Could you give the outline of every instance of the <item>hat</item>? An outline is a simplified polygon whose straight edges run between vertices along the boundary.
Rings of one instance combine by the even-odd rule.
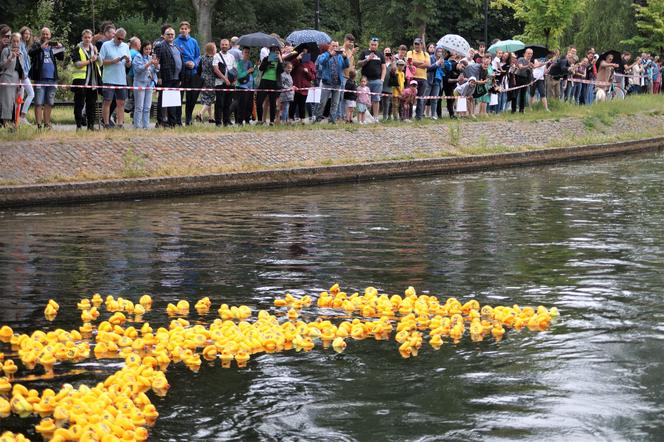
[[[416,80],[411,80],[409,84],[412,85],[416,85],[417,87],[418,83]]]
[[[470,81],[474,81],[476,82],[477,80],[475,76],[471,76],[468,80],[470,83]]]
[[[406,64],[405,60],[401,59],[400,58],[397,62],[397,65],[406,65]]]
[[[421,38],[417,37],[419,38],[415,38],[413,42],[413,43],[417,43],[421,44],[422,42]]]

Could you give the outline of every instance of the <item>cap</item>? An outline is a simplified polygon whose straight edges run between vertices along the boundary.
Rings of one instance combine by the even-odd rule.
[[[418,83],[416,80],[415,80],[411,80],[410,85],[416,85],[417,87]]]
[[[397,61],[397,65],[406,65],[406,62],[403,60],[401,59]]]
[[[476,77],[472,76],[467,80],[470,81],[477,81]]]
[[[415,38],[413,42],[413,43],[417,43],[421,44],[422,42],[421,38],[417,37],[419,38]]]

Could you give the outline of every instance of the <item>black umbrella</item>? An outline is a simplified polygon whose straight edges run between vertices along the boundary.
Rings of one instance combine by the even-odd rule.
[[[613,57],[612,63],[614,63],[618,64],[620,68],[622,68],[624,64],[622,58],[622,53],[616,50],[609,50],[600,55],[596,63],[596,67],[598,70],[600,66],[600,62],[607,59],[608,55],[612,55]]]
[[[515,52],[516,57],[523,57],[527,49],[533,49],[533,59],[535,60],[547,57],[550,52],[549,49],[544,46],[540,45],[528,45],[523,49]]]
[[[241,36],[238,40],[236,44],[241,47],[281,47],[281,42],[276,38],[270,35],[260,32],[249,34]]]
[[[304,49],[307,49],[308,53],[311,54],[311,59],[315,61],[320,52],[319,45],[315,43],[304,43],[299,45],[294,49],[298,54],[302,53]]]

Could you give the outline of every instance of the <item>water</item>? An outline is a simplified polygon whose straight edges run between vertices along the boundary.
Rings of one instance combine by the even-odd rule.
[[[256,357],[245,370],[203,366],[197,375],[180,366],[168,370],[171,390],[166,398],[153,400],[161,415],[151,433],[152,440],[515,440],[662,440],[664,405],[664,228],[664,154],[648,154],[607,160],[464,175],[172,199],[30,209],[0,212],[0,320],[23,332],[37,328],[69,327],[78,321],[75,300],[98,292],[136,298],[145,291],[154,295],[156,306],[146,319],[157,324],[165,322],[164,307],[170,301],[211,296],[215,312],[221,302],[268,309],[274,297],[285,292],[314,295],[338,281],[344,288],[360,290],[371,284],[392,294],[411,286],[443,296],[475,297],[482,303],[557,306],[563,315],[548,333],[508,332],[502,342],[446,344],[438,352],[425,345],[419,357],[402,361],[395,342],[351,341],[343,355],[317,349],[307,354],[290,352]],[[65,364],[58,366],[56,382],[95,382],[118,367],[92,358],[80,372]],[[53,324],[46,323],[41,312],[50,296],[61,302],[61,313]],[[33,421],[0,420],[0,428],[27,429]],[[53,382],[35,381],[33,387],[53,386]]]

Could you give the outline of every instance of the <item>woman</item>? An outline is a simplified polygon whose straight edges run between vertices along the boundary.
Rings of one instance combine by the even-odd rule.
[[[294,105],[289,108],[289,118],[293,121],[297,110],[300,121],[303,125],[305,122],[305,111],[311,103],[306,103],[308,92],[316,78],[316,68],[311,56],[306,48],[292,61],[293,65],[292,77],[295,88],[295,96]],[[314,115],[310,108],[309,116]]]
[[[25,25],[18,31],[21,35],[21,43],[20,48],[26,68],[26,73],[23,82],[23,88],[24,92],[23,103],[21,110],[21,118],[20,125],[31,125],[27,119],[27,114],[34,97],[34,89],[29,77],[29,73],[31,66],[30,58],[28,55],[28,48],[32,46],[33,42],[33,38],[31,29]]]
[[[73,89],[74,95],[74,113],[77,129],[79,130],[85,125],[89,131],[94,130],[96,111],[97,90],[96,86],[100,85],[101,73],[98,61],[98,55],[96,47],[92,43],[93,34],[91,30],[87,29],[82,32],[82,40],[72,51],[71,58],[74,65],[72,76]],[[85,114],[82,112],[85,107]]]
[[[250,48],[244,47],[242,50],[242,58],[237,64],[238,75],[237,84],[237,114],[236,116],[238,125],[249,124],[251,120],[254,94],[248,90],[254,89],[254,72],[255,68],[253,63],[250,59]]]
[[[20,50],[21,34],[15,33],[10,36],[10,41],[0,54],[0,83],[22,83],[27,73],[25,69],[25,64]],[[5,86],[0,88],[0,104],[1,112],[0,117],[3,127],[11,127],[11,122],[14,115],[14,111],[17,96],[22,93],[20,86]]]
[[[438,120],[438,98],[440,95],[443,79],[445,76],[445,60],[443,57],[443,48],[437,48],[432,56],[430,61],[431,65],[427,70],[427,95],[434,97],[428,100],[430,103],[430,115],[433,120]]]
[[[214,73],[214,65],[213,61],[216,54],[216,44],[213,42],[208,42],[204,47],[205,54],[201,59],[199,67],[200,76],[203,83],[203,88],[211,90],[207,91],[203,91],[200,96],[200,100],[203,106],[196,118],[201,123],[205,121],[204,118],[206,112],[208,116],[206,120],[210,123],[215,123],[212,114],[212,107],[215,101],[215,93],[214,89],[216,77]]]
[[[134,73],[134,87],[139,87],[134,92],[135,100],[133,126],[137,129],[141,128],[145,129],[149,128],[150,111],[152,103],[152,94],[157,78],[157,69],[159,62],[157,58],[152,56],[152,42],[146,41],[142,43],[140,53],[133,58],[132,65]]]
[[[258,89],[260,90],[257,95],[257,105],[258,121],[261,121],[263,116],[263,103],[266,97],[269,101],[270,125],[273,125],[276,117],[276,100],[279,95],[279,86],[277,81],[280,77],[283,70],[283,61],[281,53],[278,47],[271,47],[268,55],[264,57],[260,65],[259,69],[262,73],[261,80]]]

